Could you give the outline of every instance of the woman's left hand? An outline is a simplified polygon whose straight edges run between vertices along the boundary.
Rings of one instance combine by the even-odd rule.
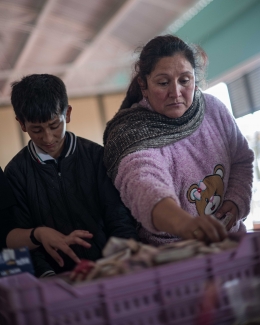
[[[216,218],[220,220],[220,219],[226,215],[227,217],[229,216],[231,217],[227,225],[226,224],[226,229],[229,230],[234,226],[235,226],[238,220],[238,208],[234,202],[230,201],[226,200],[228,201],[224,201],[222,206],[221,207],[217,212],[215,215]]]

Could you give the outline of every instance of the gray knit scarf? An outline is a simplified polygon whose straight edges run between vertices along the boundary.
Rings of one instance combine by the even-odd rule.
[[[130,108],[119,110],[112,120],[108,122],[105,130],[103,139],[104,145],[104,161],[109,177],[114,181],[117,174],[119,163],[128,154],[145,149],[162,147],[176,142],[192,134],[201,124],[204,116],[205,106],[204,97],[200,90],[196,90],[192,104],[188,110],[179,118],[170,118],[139,105],[134,105]]]

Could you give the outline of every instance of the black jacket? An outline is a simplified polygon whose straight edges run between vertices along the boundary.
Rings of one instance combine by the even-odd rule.
[[[14,213],[13,209],[16,203],[15,198],[10,185],[1,168],[0,166],[0,251],[4,248],[6,247],[6,237],[9,231],[14,228]]]
[[[22,211],[22,216],[16,219],[16,227],[30,228],[42,225],[53,228],[66,235],[77,229],[89,230],[93,235],[93,239],[88,240],[92,245],[89,250],[77,245],[70,246],[80,258],[95,260],[101,257],[102,250],[110,236],[115,236],[123,238],[137,238],[135,223],[129,211],[122,203],[118,192],[107,175],[103,163],[103,147],[97,144],[67,132],[67,137],[70,137],[72,142],[69,147],[68,156],[61,160],[59,170],[55,164],[45,164],[40,162],[32,148],[32,141],[14,157],[5,168],[5,173],[9,180],[15,194],[19,207]],[[61,268],[41,247],[32,253],[36,274],[38,276],[51,269],[57,273],[69,270],[74,266],[74,262],[68,257],[61,254],[64,259],[65,267]]]

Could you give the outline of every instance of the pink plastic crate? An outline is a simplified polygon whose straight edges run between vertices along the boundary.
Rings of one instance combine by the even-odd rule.
[[[233,259],[237,259],[242,258],[246,256],[256,257],[260,257],[260,232],[250,232],[248,233],[238,233],[230,234],[230,238],[238,241],[239,243],[240,244],[236,247],[232,249],[225,251],[220,254],[215,254],[220,256],[220,258],[228,260]]]
[[[107,311],[109,319],[114,320],[131,315],[150,311],[159,310],[161,306],[160,305],[158,285],[155,269],[151,268],[144,271],[141,271],[131,275],[123,276],[102,281],[103,292],[106,303]]]
[[[239,244],[236,248],[223,252],[220,254],[212,254],[210,257],[210,273],[218,289],[218,303],[216,311],[216,314],[220,323],[228,319],[235,321],[235,317],[232,302],[223,288],[227,283],[233,280],[238,280],[241,284],[249,282],[253,278],[260,278],[260,233],[247,233],[249,234],[243,235],[239,238]]]
[[[103,325],[200,325],[202,321],[204,325],[232,324],[234,320],[233,306],[227,296],[227,292],[223,288],[223,284],[232,279],[250,280],[254,277],[259,277],[260,261],[260,232],[241,237],[239,246],[224,252],[185,260],[140,271],[133,274],[104,279],[72,286],[60,278],[38,279],[28,273],[21,274],[0,279],[0,325],[7,325]],[[208,283],[215,283],[219,290],[216,291],[215,304],[209,308],[205,304],[209,298]]]
[[[215,318],[215,310],[211,310],[205,309],[204,304],[206,298],[207,289],[209,281],[209,256],[205,256],[203,257],[197,257],[180,262],[162,266],[157,269],[159,282],[160,292],[163,312],[167,325],[186,325],[214,324],[213,322]],[[205,319],[210,322],[206,324]],[[203,318],[203,323],[199,320]]]
[[[173,304],[182,300],[186,300],[194,298],[196,302],[198,298],[202,295],[204,291],[205,283],[208,278],[208,266],[209,264],[208,257],[204,256],[205,257],[197,257],[183,261],[169,264],[161,266],[156,269],[158,280],[161,299],[164,305]]]
[[[99,284],[95,282],[83,285],[73,286],[74,287],[59,279],[52,280],[50,279],[41,283],[41,288],[46,315],[47,323],[49,325],[72,325],[76,324],[79,325],[83,324],[98,325],[104,325],[107,318],[101,294],[101,290]]]
[[[201,297],[196,300],[192,299],[187,299],[186,301],[178,302],[174,303],[176,304],[169,305],[164,308],[165,316],[167,325],[180,325],[184,324],[195,325],[214,325],[215,316],[213,312],[208,311],[204,311]]]
[[[111,319],[108,323],[110,325],[163,325],[167,324],[166,321],[164,311],[161,309],[157,309],[157,307],[154,311],[154,309],[143,311],[145,312],[140,312],[136,314],[132,314],[131,316],[121,317],[115,319]]]
[[[107,318],[101,294],[100,288],[98,283],[90,283],[90,284],[72,287],[65,282],[58,279],[39,280],[28,273],[24,273],[19,275],[4,278],[0,280],[0,294],[1,298],[0,302],[1,325],[31,325],[35,324],[40,325],[75,325],[73,324],[104,325]]]
[[[238,247],[223,252],[219,254],[214,254],[210,255],[210,266],[211,274],[217,281],[221,283],[234,279],[238,278],[242,280],[256,276],[260,276],[260,233],[248,233],[248,234],[241,236]]]
[[[45,313],[43,307],[39,281],[35,277],[28,273],[24,273],[16,275],[7,277],[0,279],[0,303],[1,325],[9,324],[12,325],[22,325],[33,324],[34,319],[39,319],[37,324],[41,325],[46,324],[45,317]]]
[[[218,286],[218,300],[219,304],[218,309],[216,313],[219,321],[229,319],[234,323],[245,323],[251,319],[258,318],[260,319],[260,277],[252,277],[245,279],[236,279],[223,283],[223,285]]]

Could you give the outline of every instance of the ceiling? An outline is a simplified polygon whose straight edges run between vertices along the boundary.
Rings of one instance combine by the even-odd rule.
[[[91,95],[119,91],[125,89],[132,71],[132,64],[135,58],[134,50],[145,43],[151,38],[164,32],[174,32],[174,28],[213,0],[93,0],[0,0],[0,106],[9,103],[10,93],[10,83],[26,75],[34,73],[50,73],[61,77],[65,83],[70,97]]]

